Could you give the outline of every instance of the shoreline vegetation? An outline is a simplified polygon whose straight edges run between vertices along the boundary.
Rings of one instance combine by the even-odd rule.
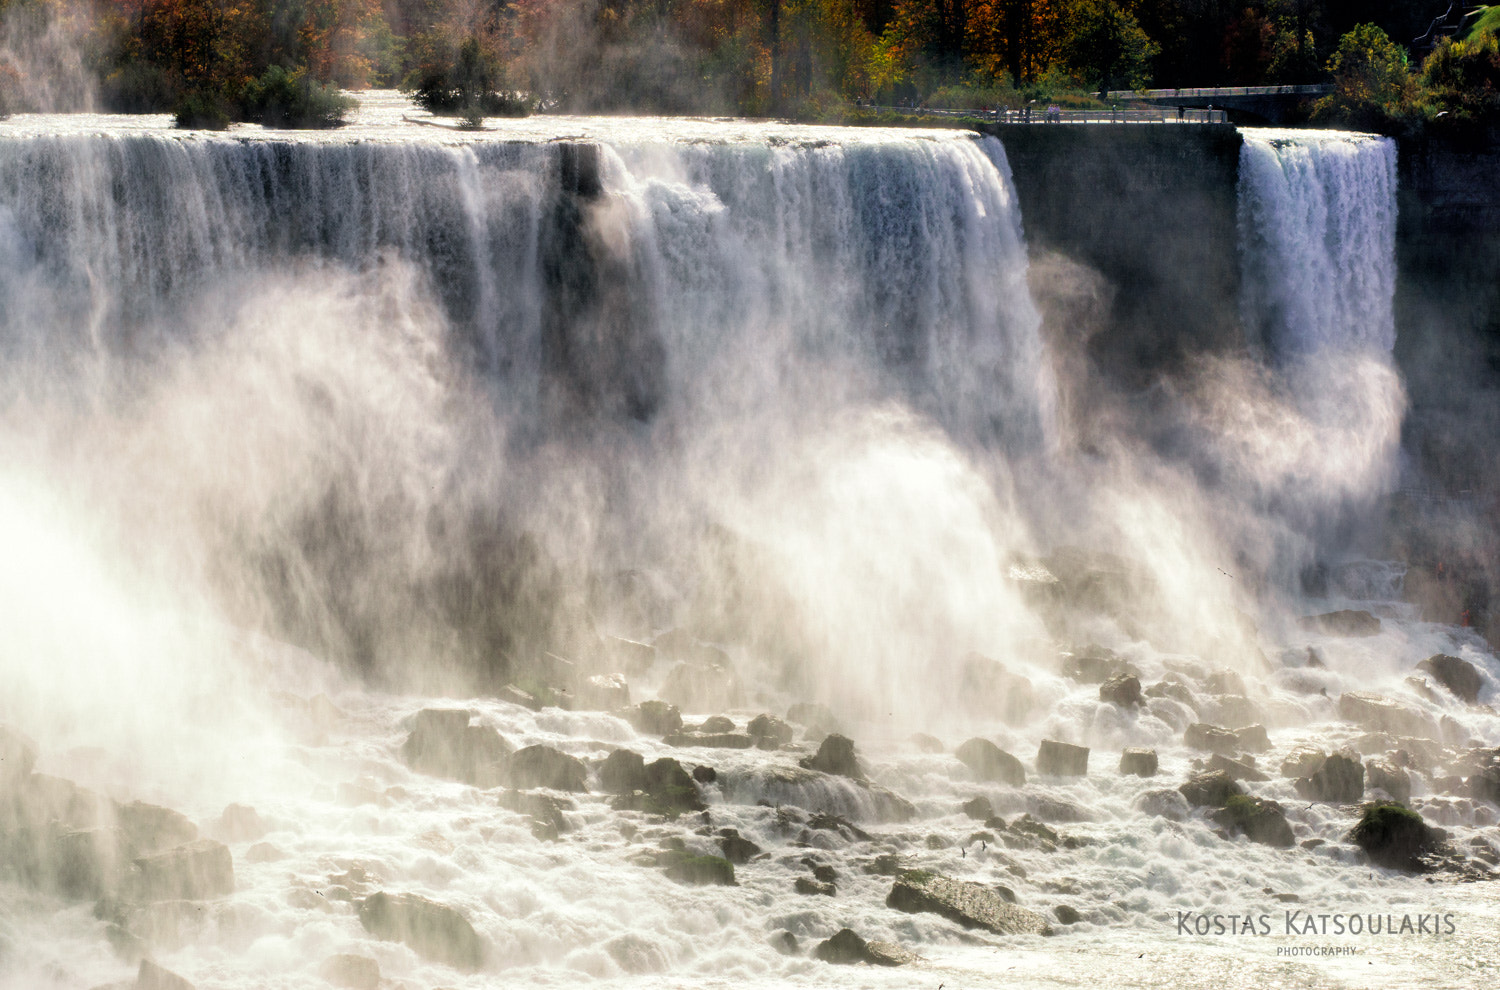
[[[485,118],[538,112],[722,114],[844,124],[936,123],[883,108],[1098,109],[1108,91],[1128,88],[1330,83],[1334,92],[1301,108],[1302,124],[1368,130],[1408,138],[1449,134],[1493,139],[1500,119],[1500,7],[1447,10],[1444,5],[1334,0],[681,0],[78,0],[0,0],[0,116],[18,111],[174,112],[180,126],[220,128],[238,120],[292,128],[337,127],[355,105],[346,92],[373,86],[401,88],[425,109],[477,128]]]

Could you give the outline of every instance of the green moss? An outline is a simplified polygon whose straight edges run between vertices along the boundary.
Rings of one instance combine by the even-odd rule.
[[[926,870],[908,870],[898,876],[898,883],[904,882],[916,886],[925,886],[935,880],[942,879],[941,875]]]
[[[1413,870],[1422,869],[1421,856],[1434,850],[1440,841],[1438,836],[1415,811],[1395,802],[1378,802],[1366,806],[1359,822],[1349,834],[1349,838],[1363,849],[1376,864],[1396,869]]]

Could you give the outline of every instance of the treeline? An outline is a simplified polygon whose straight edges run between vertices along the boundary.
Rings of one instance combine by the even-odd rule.
[[[0,0],[0,94],[18,108],[67,87],[37,85],[33,76],[76,69],[93,79],[96,99],[106,110],[177,110],[191,119],[237,118],[306,125],[337,122],[344,111],[337,89],[403,86],[435,110],[471,117],[535,108],[595,112],[730,113],[821,118],[848,116],[858,104],[1020,106],[1032,100],[1081,101],[1111,89],[1339,82],[1339,93],[1318,110],[1326,119],[1371,120],[1388,127],[1420,119],[1493,113],[1496,70],[1492,30],[1471,41],[1445,42],[1421,65],[1408,53],[1447,1],[1377,0]]]

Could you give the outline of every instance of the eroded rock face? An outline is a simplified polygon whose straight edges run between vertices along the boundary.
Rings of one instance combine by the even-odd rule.
[[[973,738],[960,745],[954,754],[975,776],[978,781],[998,781],[1017,787],[1024,786],[1026,779],[1025,770],[1020,761],[988,740],[981,738]]]
[[[983,884],[956,880],[924,871],[908,871],[898,877],[886,901],[889,907],[909,913],[928,912],[938,914],[969,928],[981,928],[1002,935],[1037,934],[1051,934],[1051,927],[1041,915],[1007,902],[1001,894]]]
[[[471,924],[458,910],[412,893],[391,894],[382,891],[371,895],[358,905],[358,916],[366,931],[384,941],[400,941],[424,958],[467,972],[477,971],[483,964],[486,946]]]
[[[493,787],[500,782],[500,764],[512,749],[494,728],[480,726],[470,726],[470,712],[453,709],[423,709],[414,716],[411,732],[401,747],[401,758],[406,765],[417,772],[457,780],[479,787]]]
[[[1457,698],[1471,704],[1476,702],[1482,685],[1482,679],[1474,666],[1461,658],[1440,654],[1428,658],[1417,665],[1417,669],[1427,672],[1449,692]]]
[[[1063,776],[1083,776],[1087,774],[1087,768],[1089,752],[1088,748],[1065,743],[1055,740],[1045,739],[1040,742],[1036,763],[1038,773]]]

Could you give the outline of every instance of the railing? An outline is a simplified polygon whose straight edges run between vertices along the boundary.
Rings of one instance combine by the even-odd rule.
[[[1228,123],[1228,112],[1221,110],[1143,106],[1131,108],[1096,110],[1052,110],[1047,108],[997,109],[964,109],[865,105],[868,110],[910,115],[989,120],[1004,124],[1100,124],[1223,123]]]
[[[1332,86],[1325,84],[1310,85],[1294,85],[1165,89],[1133,91],[1111,91],[1107,94],[1111,100],[1169,100],[1178,98],[1199,99],[1210,99],[1218,97],[1270,96],[1313,96],[1326,95],[1332,91]]]

